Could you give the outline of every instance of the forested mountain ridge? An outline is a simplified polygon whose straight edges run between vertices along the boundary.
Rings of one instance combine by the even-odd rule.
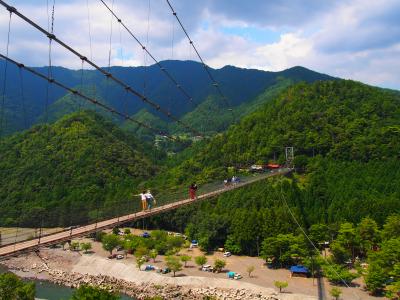
[[[129,197],[136,189],[138,183],[155,174],[157,168],[143,145],[132,136],[125,133],[109,121],[98,115],[90,112],[81,112],[67,116],[51,125],[38,125],[24,132],[15,134],[0,141],[0,195],[1,202],[0,209],[0,225],[33,225],[41,214],[54,214],[54,218],[47,216],[45,222],[54,226],[61,225],[68,226],[68,216],[61,217],[63,213],[87,216],[88,212],[97,203],[106,204]]]
[[[163,215],[152,217],[153,227],[184,232],[189,238],[198,240],[201,248],[210,252],[221,247],[233,253],[262,256],[271,267],[280,268],[299,264],[321,269],[325,277],[334,284],[350,283],[357,277],[363,276],[368,290],[372,293],[395,298],[400,286],[400,172],[400,98],[398,92],[376,88],[352,81],[339,80],[307,84],[301,83],[291,87],[256,111],[243,118],[238,124],[231,126],[227,132],[217,135],[208,142],[203,142],[191,147],[178,156],[177,165],[166,174],[151,182],[172,187],[180,185],[184,188],[194,181],[199,184],[219,178],[222,186],[222,180],[235,175],[242,176],[244,168],[254,163],[264,163],[275,160],[284,163],[284,146],[293,146],[295,150],[295,165],[297,170],[288,178],[274,178],[223,194],[210,201],[200,202]],[[329,243],[330,253],[328,266],[304,235],[298,223],[320,251],[325,242]],[[368,263],[368,269],[360,268],[360,262]],[[355,270],[349,271],[349,265],[353,264]]]
[[[333,81],[318,82],[311,84],[301,83],[289,88],[274,101],[267,104],[262,109],[247,116],[238,124],[233,126],[225,133],[213,139],[195,159],[196,162],[206,165],[232,165],[272,160],[275,151],[283,158],[282,147],[293,146],[297,155],[305,155],[310,156],[320,154],[333,159],[366,161],[378,159],[399,158],[400,140],[400,95],[353,81],[343,80]]]
[[[20,71],[15,65],[8,65],[5,94],[5,109],[6,125],[3,131],[9,133],[28,128],[32,125],[48,120],[54,121],[66,114],[79,110],[80,104],[79,98],[68,96],[65,91],[25,71]],[[220,84],[222,90],[227,97],[231,106],[235,107],[253,99],[269,87],[279,82],[282,78],[294,81],[303,81],[312,82],[316,80],[329,80],[333,77],[300,67],[296,67],[279,72],[271,72],[227,66],[220,69],[210,69],[211,73]],[[54,78],[68,86],[76,88],[91,96],[98,98],[118,110],[133,116],[145,107],[150,113],[166,121],[166,117],[158,112],[153,110],[133,95],[128,94],[111,80],[106,78],[98,72],[91,70],[70,70],[59,67],[52,67],[52,73]],[[146,67],[111,67],[110,72],[175,115],[180,118],[197,108],[170,82],[156,65]],[[194,102],[200,104],[210,98],[214,98],[213,108],[222,106],[222,99],[215,97],[216,91],[212,85],[202,65],[193,61],[165,61],[161,62],[193,98]],[[44,74],[48,73],[48,67],[33,68]],[[174,132],[184,131],[178,127],[172,127]],[[0,62],[0,69],[4,68],[4,62]],[[89,109],[95,109],[90,104]]]

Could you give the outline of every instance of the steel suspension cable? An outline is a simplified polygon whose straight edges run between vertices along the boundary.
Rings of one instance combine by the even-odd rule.
[[[180,26],[187,38],[189,42],[189,43],[194,50],[197,56],[202,64],[210,79],[212,83],[212,84],[216,89],[218,93],[221,97],[225,104],[228,108],[231,112],[232,111],[226,96],[223,93],[218,83],[213,76],[210,71],[208,66],[205,63],[203,59],[198,50],[194,44],[193,40],[190,37],[188,33],[169,0],[166,0],[167,3],[173,14],[178,22]]]
[[[112,8],[110,8],[104,0],[100,0],[102,3],[112,14],[122,26],[136,42],[147,54],[154,62],[160,69],[165,75],[177,88],[187,99],[190,102],[194,105],[199,105],[199,103],[195,101],[194,100],[193,98],[183,87],[171,74],[161,63],[160,61],[156,59],[154,55],[147,49],[147,45],[144,45],[137,37],[114,11]]]
[[[5,102],[6,93],[7,73],[8,63],[6,60],[4,68],[3,84],[2,93],[1,109],[0,118],[0,138],[2,137],[3,133],[3,124],[4,120]],[[10,34],[11,30],[12,10],[8,9],[9,13],[8,31],[7,36],[6,52],[6,56],[7,58],[9,54]]]
[[[334,268],[330,262],[325,258],[321,255],[318,249],[315,245],[314,243],[300,224],[289,205],[288,204],[284,195],[282,182],[281,181],[280,188],[280,197],[282,201],[286,207],[289,212],[290,215],[303,234],[309,242],[312,247],[327,263],[331,269],[347,288],[351,288],[350,287],[347,283]],[[361,299],[355,294],[352,290],[353,295],[357,298],[355,299]]]
[[[32,68],[28,67],[23,64],[16,61],[0,53],[0,58],[9,62],[21,68],[26,70],[34,75],[52,83],[65,90],[73,94],[78,96],[87,101],[98,106],[111,113],[117,115],[138,125],[148,129],[157,134],[163,135],[171,140],[175,141],[176,139],[174,137],[170,136],[165,133],[150,126],[146,124],[136,120],[127,115],[120,112],[107,105],[102,103],[95,99],[86,95],[75,89],[69,87],[58,81],[43,74],[38,72]]]
[[[158,104],[154,102],[150,99],[134,89],[123,81],[112,74],[113,73],[108,72],[83,55],[61,40],[27,17],[21,13],[15,8],[0,0],[0,4],[8,10],[13,13],[32,26],[44,34],[49,38],[56,42],[61,46],[76,56],[85,61],[90,65],[107,77],[111,79],[122,87],[130,93],[141,99],[142,101],[151,106],[156,110],[159,111],[175,122],[194,134],[199,136],[203,136],[202,134],[190,126],[186,124],[173,115],[163,108]]]

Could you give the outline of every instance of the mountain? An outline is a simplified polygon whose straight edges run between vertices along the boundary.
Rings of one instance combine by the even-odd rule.
[[[127,207],[115,207],[114,201],[129,200],[124,204],[132,206],[136,203],[130,200],[132,192],[138,190],[138,184],[155,173],[157,169],[145,146],[137,141],[132,135],[126,133],[102,117],[92,112],[72,113],[51,125],[37,125],[26,131],[5,138],[0,141],[0,204],[0,226],[6,225],[35,226],[44,216],[43,223],[55,226],[69,226],[69,216],[73,218],[72,223],[78,224],[96,217],[94,211],[98,204],[104,209],[104,213],[116,212],[117,208],[123,210]]]
[[[284,155],[283,148],[287,146],[293,146],[297,156],[302,155],[312,156],[319,154],[335,159],[364,161],[394,158],[399,158],[400,141],[399,137],[400,105],[400,98],[399,94],[353,81],[337,80],[333,81],[316,82],[312,84],[301,83],[289,88],[272,101],[268,103],[261,109],[245,117],[236,125],[231,127],[226,133],[215,138],[198,156],[198,161],[218,165],[231,165],[250,164],[259,161],[266,162],[274,158],[274,152],[282,160]]]
[[[239,173],[246,173],[245,169],[254,163],[285,162],[285,147],[289,146],[294,147],[295,156],[294,165],[305,175],[284,188],[288,190],[288,197],[299,210],[300,218],[309,225],[318,222],[333,222],[347,220],[358,222],[364,217],[371,216],[381,224],[388,215],[400,211],[397,199],[400,195],[400,175],[398,171],[400,158],[400,94],[349,80],[334,80],[310,84],[300,83],[288,88],[273,100],[269,101],[256,111],[246,116],[237,124],[230,127],[225,133],[219,134],[208,141],[190,147],[173,159],[176,163],[175,167],[170,166],[170,171],[154,179],[152,184],[174,187],[187,185],[194,180],[200,184],[217,179],[221,180]],[[249,196],[245,198],[245,193],[237,192],[244,206],[266,199],[265,205],[277,198],[262,193],[280,193],[271,191],[265,192],[261,183],[258,188],[253,186],[247,190]]]
[[[200,106],[191,104],[188,100],[165,76],[158,66],[154,65],[147,67],[111,67],[110,72],[172,113],[179,118],[184,118],[186,114],[193,112],[197,117],[202,116],[200,122],[204,122],[204,112],[208,113],[210,105],[213,111],[211,115],[218,124],[217,116],[225,112],[227,108],[221,98],[217,94],[201,64],[193,61],[163,61],[161,63],[193,98],[193,102]],[[74,101],[75,96],[70,96],[63,90],[13,65],[9,65],[6,78],[5,103],[6,126],[4,132],[9,133],[28,128],[34,124],[46,121],[53,121],[68,113],[80,110],[79,100]],[[279,83],[284,79],[296,82],[300,81],[313,82],[317,80],[328,80],[334,78],[300,67],[296,67],[279,72],[269,72],[251,69],[243,69],[231,66],[227,66],[220,69],[210,69],[210,73],[219,83],[221,89],[228,99],[230,106],[235,109],[248,101],[252,100],[269,88]],[[52,67],[53,77],[67,86],[76,88],[129,115],[135,115],[144,108],[157,117],[168,123],[166,116],[154,110],[133,95],[128,94],[115,83],[98,72],[93,70],[70,70],[59,67]],[[215,131],[226,129],[228,125],[240,115],[239,111],[233,119],[209,129]],[[32,69],[47,75],[50,70],[44,67]],[[181,133],[182,128],[172,126],[171,131]],[[185,117],[189,121],[193,118],[189,115]],[[4,66],[4,62],[0,62],[1,70]],[[122,119],[117,122],[122,123]]]
[[[201,202],[151,219],[151,223],[154,227],[184,231],[189,238],[198,240],[200,247],[210,251],[220,247],[235,253],[253,255],[261,255],[266,259],[272,256],[281,262],[281,266],[296,264],[300,262],[292,259],[308,247],[308,242],[299,231],[297,221],[316,244],[326,241],[331,242],[331,250],[335,263],[339,262],[344,265],[345,261],[358,255],[361,259],[365,259],[370,250],[381,241],[380,226],[386,231],[391,219],[396,220],[396,229],[400,218],[400,156],[400,97],[399,93],[347,80],[335,80],[309,84],[299,83],[288,88],[231,127],[224,133],[219,134],[209,140],[196,144],[174,157],[175,167],[171,164],[168,171],[151,180],[148,184],[162,186],[163,190],[184,188],[194,181],[200,185],[220,179],[221,187],[224,178],[249,176],[248,167],[254,163],[265,163],[276,160],[283,164],[285,159],[285,146],[294,146],[296,171],[289,176],[260,181],[250,186],[224,193],[213,200]],[[340,234],[349,236],[355,243],[345,246]],[[376,232],[375,238],[368,240],[365,233]],[[399,238],[400,234],[398,230],[387,238]],[[302,263],[308,263],[303,258],[310,255],[302,253]],[[371,230],[362,227],[370,223]],[[339,237],[335,245],[332,241]]]

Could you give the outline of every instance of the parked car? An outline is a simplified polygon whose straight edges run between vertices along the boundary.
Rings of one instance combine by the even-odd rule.
[[[163,274],[166,274],[171,272],[171,270],[167,267],[161,270],[162,275]]]
[[[196,240],[192,240],[191,244],[191,248],[199,247],[198,246],[198,241]]]
[[[120,254],[119,254],[115,256],[117,257],[116,258],[117,260],[124,259],[124,255]]]
[[[233,279],[238,280],[242,278],[241,274],[240,273],[236,273],[231,271],[227,273],[227,275],[229,279]]]
[[[226,252],[223,253],[223,256],[226,257],[230,257],[232,255],[231,252],[226,251]]]
[[[148,232],[144,232],[140,235],[144,238],[150,238],[150,234]]]
[[[204,265],[201,270],[204,271],[209,271],[211,269],[211,265]]]
[[[151,271],[155,270],[155,267],[152,265],[146,265],[144,269],[144,271]]]

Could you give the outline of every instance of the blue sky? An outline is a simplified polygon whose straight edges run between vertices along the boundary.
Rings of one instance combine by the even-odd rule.
[[[204,0],[200,1],[170,0],[206,62],[213,67],[219,68],[225,65],[276,71],[299,65],[338,77],[352,79],[379,86],[400,89],[400,0],[382,0],[376,1],[354,0],[323,1],[317,0],[278,0],[274,1],[258,0]],[[57,0],[55,7],[55,34],[101,65],[107,65],[111,39],[111,65],[137,66],[150,63],[141,50],[116,21],[111,22],[111,16],[98,0]],[[114,10],[141,41],[148,44],[148,49],[159,59],[196,59],[194,54],[164,0],[114,0]],[[11,25],[10,56],[30,65],[39,66],[47,64],[48,42],[45,37],[14,16]],[[20,11],[47,28],[49,12],[46,3],[52,0],[6,0]],[[80,68],[80,61],[55,45],[52,54],[54,64],[70,68]],[[0,6],[0,52],[5,53],[8,21],[8,12]],[[92,52],[89,46],[89,28],[91,35]],[[111,5],[112,0],[106,1]]]

